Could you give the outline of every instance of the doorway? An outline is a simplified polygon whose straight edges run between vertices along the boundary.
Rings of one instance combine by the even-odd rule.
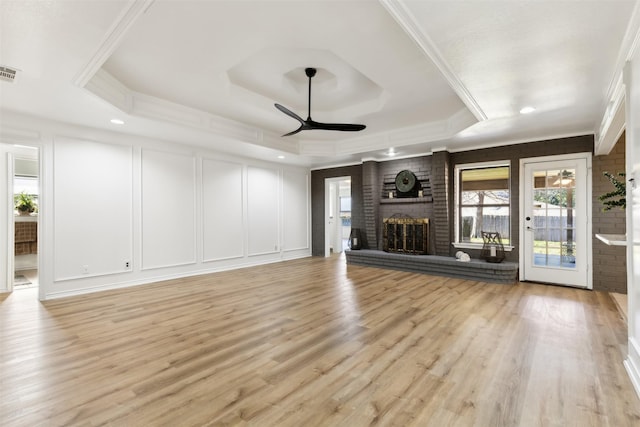
[[[2,198],[0,218],[3,225],[0,234],[4,243],[0,251],[0,273],[6,280],[2,290],[10,292],[31,289],[37,294],[39,286],[39,222],[40,172],[39,149],[34,147],[0,144],[0,153],[4,154],[4,160],[2,164],[2,179],[0,179],[0,194],[4,194]]]
[[[350,176],[325,179],[325,256],[329,256],[332,254],[341,253],[348,248],[348,241],[351,230],[351,180]]]
[[[37,287],[39,278],[38,271],[38,206],[40,190],[39,165],[37,149],[34,156],[27,156],[23,154],[13,155],[13,191],[14,201],[18,207],[14,211],[14,275],[13,290],[18,290]]]
[[[522,243],[520,257],[521,280],[555,284],[591,289],[593,284],[589,267],[591,256],[590,216],[588,212],[591,206],[591,181],[590,170],[591,156],[589,152],[583,154],[527,159],[522,159],[520,164],[522,186],[520,239]]]

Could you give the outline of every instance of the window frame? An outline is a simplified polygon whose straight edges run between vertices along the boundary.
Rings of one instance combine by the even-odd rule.
[[[455,165],[454,172],[455,173],[454,180],[454,240],[452,244],[455,248],[466,249],[482,249],[483,243],[465,242],[461,242],[460,230],[461,200],[461,176],[462,172],[467,170],[484,169],[500,167],[508,167],[509,173],[507,181],[508,182],[509,202],[508,206],[509,216],[509,240],[511,241],[512,210],[513,204],[511,183],[512,173],[512,165],[510,160],[500,160],[495,161],[468,163]],[[511,245],[504,245],[505,251],[512,251],[515,247]],[[482,207],[498,206],[494,204],[483,204]]]

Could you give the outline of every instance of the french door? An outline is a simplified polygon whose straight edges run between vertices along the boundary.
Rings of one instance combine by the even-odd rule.
[[[591,153],[582,153],[573,155],[526,159],[521,159],[521,180],[522,184],[521,225],[520,239],[522,243],[520,255],[520,276],[522,280],[557,284],[591,289],[592,283],[589,265],[591,254],[591,242],[588,211],[591,207],[589,173]]]

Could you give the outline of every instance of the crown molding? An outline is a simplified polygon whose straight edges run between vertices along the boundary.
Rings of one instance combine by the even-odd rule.
[[[594,147],[594,155],[606,155],[610,153],[625,128],[625,90],[621,73],[619,79],[616,85],[615,91],[611,97],[605,112],[599,129],[595,136]]]
[[[640,45],[640,2],[636,2],[634,9],[631,15],[619,51],[615,66],[615,71],[609,84],[607,95],[605,99],[606,105],[602,107],[603,114],[599,124],[595,126],[597,130],[594,151],[596,155],[608,154],[616,143],[625,126],[624,119],[624,100],[625,94],[623,78],[625,63],[634,57],[638,50]]]
[[[126,7],[124,8],[104,36],[98,48],[94,54],[73,79],[73,83],[79,87],[83,87],[87,84],[106,61],[117,47],[128,31],[141,15],[145,13],[155,0],[130,0]]]
[[[333,141],[301,140],[297,138],[282,138],[274,133],[165,100],[131,90],[103,69],[99,69],[84,88],[127,114],[162,121],[170,122],[208,132],[213,134],[295,154],[310,156],[341,156],[386,149],[391,145],[398,147],[442,140],[450,138],[465,128],[476,123],[476,119],[465,107],[445,120],[407,127],[365,136]]]
[[[14,143],[18,144],[23,143],[35,143],[40,141],[41,137],[40,132],[28,129],[20,128],[2,123],[2,126],[0,126],[0,141],[6,143]]]
[[[376,150],[380,149],[385,150],[390,146],[398,147],[437,142],[451,139],[455,135],[467,127],[477,122],[474,116],[470,113],[468,109],[464,108],[456,113],[448,119],[436,122],[432,122],[414,126],[401,128],[387,132],[365,137],[341,142],[345,149],[339,150],[338,154],[355,154],[367,151]],[[351,141],[358,142],[351,145]]]
[[[297,139],[284,139],[271,132],[263,130],[182,105],[131,90],[105,70],[99,69],[84,88],[125,113],[129,115],[170,122],[208,132],[217,135],[236,139],[291,153],[298,154]]]
[[[419,24],[413,14],[409,10],[402,0],[379,0],[380,3],[418,46],[427,57],[433,62],[450,86],[475,117],[480,121],[487,120],[487,116],[478,103],[455,73],[433,41]]]
[[[86,84],[84,88],[105,101],[127,114],[131,114],[133,107],[133,92],[110,74],[103,69],[99,69]]]
[[[300,140],[300,155],[344,156],[383,150],[387,150],[389,146],[400,147],[448,140],[463,129],[477,121],[465,107],[448,119],[436,122],[432,122],[419,125],[395,129],[387,132],[382,132],[370,135],[346,139],[338,141],[320,141]]]

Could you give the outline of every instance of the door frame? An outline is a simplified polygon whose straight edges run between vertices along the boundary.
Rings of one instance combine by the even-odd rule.
[[[587,285],[582,289],[593,289],[592,250],[592,243],[593,239],[592,232],[592,152],[581,152],[570,154],[527,158],[521,158],[519,162],[519,216],[518,220],[519,228],[519,281],[525,281],[525,229],[523,220],[525,205],[525,164],[530,163],[539,163],[572,160],[586,160],[586,197],[585,212],[579,213],[584,215],[586,222],[586,277]]]
[[[15,264],[15,232],[14,203],[13,197],[14,191],[15,160],[23,158],[32,159],[30,155],[24,154],[24,150],[36,150],[36,159],[38,166],[38,181],[39,189],[38,206],[37,229],[38,251],[36,258],[38,273],[38,299],[43,301],[46,297],[46,290],[43,270],[44,248],[43,240],[45,240],[42,228],[43,222],[43,211],[46,212],[43,193],[47,193],[44,190],[44,169],[43,165],[44,149],[41,143],[22,142],[22,140],[20,145],[3,140],[0,141],[4,146],[14,147],[13,151],[9,150],[6,157],[7,177],[7,219],[6,224],[0,226],[6,227],[7,233],[7,259],[4,261],[7,268],[6,276],[7,292],[13,292],[14,288]]]
[[[331,196],[330,187],[333,184],[338,184],[342,181],[351,180],[351,176],[342,176],[338,177],[325,178],[324,188],[325,190],[324,222],[325,237],[324,238],[324,257],[331,257],[330,245],[331,233],[336,231],[330,229],[329,225],[330,215],[330,200]],[[334,202],[339,204],[339,184],[338,188],[336,192],[336,199]]]
[[[7,258],[5,264],[7,269],[6,276],[7,292],[13,292],[14,281],[15,273],[14,269],[15,259],[15,249],[14,245],[15,235],[14,201],[14,173],[15,155],[11,152],[7,152],[6,160],[7,174],[6,179],[7,177],[7,200],[6,215],[7,219],[6,223],[7,241]]]

